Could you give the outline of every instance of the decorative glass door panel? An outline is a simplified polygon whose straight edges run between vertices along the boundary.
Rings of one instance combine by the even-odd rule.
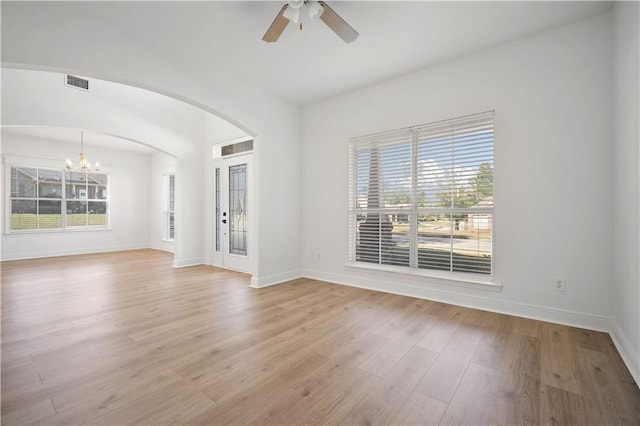
[[[241,164],[229,167],[229,253],[243,256],[247,255],[247,185],[247,164]]]

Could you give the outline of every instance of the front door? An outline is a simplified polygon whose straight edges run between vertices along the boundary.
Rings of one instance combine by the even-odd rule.
[[[248,217],[252,214],[249,199],[251,164],[251,154],[227,158],[216,162],[214,168],[215,207],[214,264],[226,268],[246,272],[251,272],[249,242],[250,237]]]

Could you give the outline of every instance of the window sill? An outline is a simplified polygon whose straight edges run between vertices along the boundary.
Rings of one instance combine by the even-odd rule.
[[[459,272],[452,272],[421,269],[414,269],[384,265],[361,262],[347,262],[345,266],[355,268],[400,274],[406,276],[432,278],[445,281],[446,285],[450,285],[467,288],[477,289],[495,292],[500,292],[502,289],[502,285],[495,282],[494,276],[490,275],[477,276],[480,274],[474,274]]]
[[[13,231],[5,232],[5,236],[11,237],[14,236],[33,235],[50,234],[71,233],[94,232],[108,232],[112,231],[112,228],[95,227],[97,228],[68,229],[43,229],[29,230]]]

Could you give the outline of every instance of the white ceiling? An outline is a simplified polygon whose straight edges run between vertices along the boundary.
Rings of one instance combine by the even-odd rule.
[[[605,12],[611,7],[611,2],[576,1],[484,2],[379,1],[375,2],[329,1],[329,5],[361,34],[354,43],[345,44],[320,21],[307,24],[302,32],[290,23],[277,43],[264,43],[261,38],[285,1],[179,2],[61,2],[55,7],[66,8],[79,27],[86,18],[78,9],[95,18],[108,21],[119,30],[141,39],[180,66],[192,69],[204,69],[233,75],[255,86],[300,105],[305,105],[362,87],[428,67],[574,21]]]
[[[497,1],[493,2],[378,1],[333,1],[328,4],[359,32],[360,36],[354,43],[345,44],[321,21],[306,24],[302,32],[290,23],[277,43],[266,43],[260,40],[285,1],[134,1],[103,2],[83,1],[57,2],[3,2],[2,19],[11,21],[17,7],[55,29],[74,32],[77,40],[83,40],[96,21],[108,25],[113,31],[141,44],[154,54],[162,56],[188,75],[190,70],[197,70],[211,76],[224,74],[302,106],[464,56],[568,23],[606,12],[612,7],[612,2],[578,1]],[[33,128],[7,128],[1,131],[60,141],[79,143],[78,129]],[[143,145],[105,135],[86,134],[86,145],[100,145],[148,154],[154,151]],[[105,39],[100,42],[81,46],[88,49],[118,49]],[[5,39],[2,44],[18,42]]]

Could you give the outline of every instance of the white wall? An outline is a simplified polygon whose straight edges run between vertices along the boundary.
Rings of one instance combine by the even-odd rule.
[[[254,157],[258,195],[256,212],[258,220],[253,239],[260,255],[253,274],[253,284],[259,286],[299,274],[301,263],[301,125],[302,115],[301,108],[249,85],[230,75],[224,75],[211,69],[194,69],[186,67],[167,52],[152,45],[146,40],[91,13],[88,7],[67,9],[64,2],[22,4],[15,2],[2,5],[2,59],[5,66],[12,64],[17,67],[69,71],[85,76],[124,83],[162,93],[191,103],[228,120],[256,138]],[[185,196],[184,203],[178,200],[179,206],[188,206],[189,211],[177,212],[179,221],[188,218],[192,221],[183,225],[176,241],[176,255],[184,264],[201,260],[203,256],[202,215],[202,200],[189,187],[182,173],[189,175],[190,180],[202,179],[202,158],[198,149],[198,154],[185,159],[178,152],[167,151],[177,156],[177,197]],[[68,46],[76,46],[79,39],[90,49],[75,49]],[[199,229],[184,230],[190,223],[196,223]]]
[[[91,160],[99,160],[103,171],[109,174],[109,206],[110,230],[62,232],[49,232],[33,234],[3,234],[0,238],[2,249],[2,260],[9,260],[75,254],[134,249],[148,247],[149,237],[148,219],[149,215],[148,192],[149,182],[150,156],[130,152],[86,146],[85,152]],[[69,144],[15,135],[2,131],[3,176],[2,198],[3,214],[6,207],[6,193],[5,168],[12,164],[19,165],[61,168],[66,158],[74,158],[77,154],[78,144]]]
[[[161,152],[156,152],[151,156],[150,163],[149,188],[148,192],[149,196],[148,206],[149,204],[149,246],[156,249],[172,252],[174,252],[174,241],[167,241],[166,228],[166,212],[168,199],[167,186],[167,175],[171,174],[175,174],[175,159]]]
[[[611,138],[612,130],[612,60],[611,13],[544,33],[306,107],[304,111],[303,146],[303,263],[305,275],[355,285],[600,329],[607,329],[609,324],[612,268],[612,166]],[[504,289],[499,293],[456,286],[449,282],[390,273],[377,273],[345,266],[347,260],[348,162],[348,138],[480,112],[495,109],[496,140],[495,145],[495,276]],[[553,276],[564,276],[567,281],[566,293],[553,292],[552,281]]]
[[[640,217],[640,139],[639,122],[640,118],[639,53],[640,49],[639,36],[640,7],[638,2],[617,2],[614,7],[614,68],[614,136],[613,140],[614,156],[614,213],[613,217],[614,229],[613,253],[614,257],[614,281],[613,338],[627,364],[634,375],[636,382],[640,383],[640,231],[639,223]]]

